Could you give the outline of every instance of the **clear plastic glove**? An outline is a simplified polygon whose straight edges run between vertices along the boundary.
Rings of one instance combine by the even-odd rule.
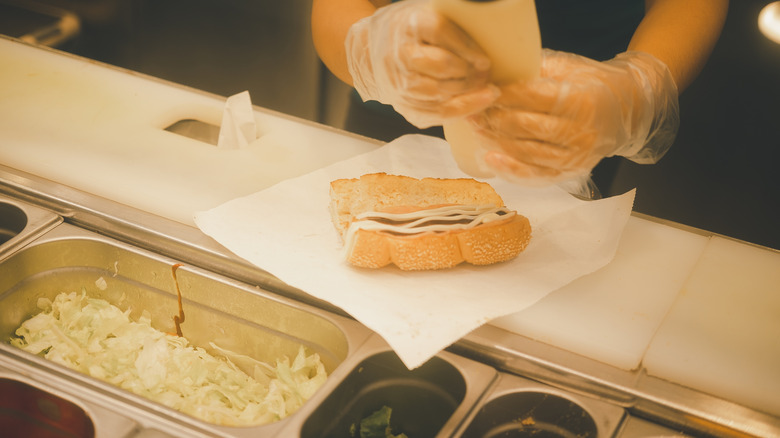
[[[411,123],[420,128],[441,125],[445,120],[460,118],[481,111],[493,102],[499,93],[497,87],[488,83],[490,61],[475,42],[453,23],[435,12],[427,1],[408,0],[380,8],[372,15],[357,22],[350,28],[345,43],[348,66],[354,86],[364,101],[374,100],[391,105]]]
[[[531,185],[542,185],[585,178],[599,161],[606,156],[621,155],[639,163],[653,163],[662,157],[674,141],[679,124],[678,91],[670,73],[664,64],[649,54],[638,52],[625,52],[606,62],[599,62],[569,53],[544,50],[540,78],[528,81],[519,81],[503,86],[501,96],[494,105],[469,119],[477,131],[480,153],[487,167],[508,180]]]

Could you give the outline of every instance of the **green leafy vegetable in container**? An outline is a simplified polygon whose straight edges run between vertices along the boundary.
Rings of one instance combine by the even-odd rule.
[[[393,410],[390,407],[384,406],[382,408],[361,420],[359,428],[360,438],[409,438],[404,434],[393,435],[390,423],[390,418]]]
[[[17,337],[11,340],[12,345],[60,364],[115,385],[210,423],[234,426],[260,425],[279,420],[296,411],[328,378],[324,365],[317,354],[307,355],[302,345],[294,359],[280,358],[274,366],[242,356],[242,360],[251,360],[254,366],[252,377],[240,369],[229,358],[212,355],[202,348],[193,346],[184,338],[153,329],[149,312],[143,311],[138,321],[131,321],[128,311],[123,311],[104,300],[90,298],[83,293],[60,293],[54,300],[40,299],[38,305],[42,312],[25,321],[16,331]]]

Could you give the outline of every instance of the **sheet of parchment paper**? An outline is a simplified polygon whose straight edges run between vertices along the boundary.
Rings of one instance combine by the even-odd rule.
[[[226,100],[217,143],[217,147],[221,149],[241,149],[246,147],[257,139],[257,129],[253,107],[251,102],[251,98],[248,91],[243,92],[230,96]]]
[[[415,368],[469,332],[492,319],[525,309],[556,289],[607,264],[613,257],[623,229],[633,207],[634,191],[619,196],[593,201],[581,201],[556,187],[524,188],[499,179],[487,180],[503,198],[506,205],[529,218],[532,228],[532,238],[526,250],[514,260],[494,265],[477,267],[464,263],[446,271],[405,272],[391,266],[377,270],[354,268],[345,262],[341,242],[328,214],[329,184],[333,179],[358,177],[363,174],[377,172],[422,177],[454,178],[467,176],[458,169],[446,142],[434,137],[409,134],[375,150],[278,184],[248,196],[232,200],[211,210],[197,213],[194,219],[199,228],[230,250],[290,285],[339,307],[384,338],[410,370]]]

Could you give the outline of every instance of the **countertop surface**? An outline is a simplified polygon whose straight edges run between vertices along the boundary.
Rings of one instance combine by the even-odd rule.
[[[213,208],[225,201],[263,189],[280,180],[296,176],[376,147],[376,143],[337,134],[335,130],[257,108],[255,114],[259,138],[243,149],[227,150],[164,130],[179,120],[193,119],[218,127],[221,122],[225,99],[75,57],[0,39],[0,78],[5,84],[0,92],[0,130],[3,134],[0,150],[0,160],[4,165],[25,171],[192,226],[192,212]]]
[[[261,136],[244,150],[228,151],[163,130],[180,119],[195,118],[218,126],[225,99],[137,74],[0,38],[0,164],[29,173],[189,225],[194,213],[377,147],[375,142],[258,108],[254,111]],[[613,262],[601,270],[569,284],[523,312],[492,322],[498,326],[628,371],[644,366],[650,374],[780,417],[780,405],[771,398],[780,388],[780,301],[779,255],[776,251],[635,216],[630,219]]]

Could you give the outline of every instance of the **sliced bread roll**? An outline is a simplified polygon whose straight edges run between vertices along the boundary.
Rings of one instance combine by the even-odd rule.
[[[331,199],[330,208],[333,222],[343,239],[347,260],[356,267],[379,268],[392,263],[404,270],[427,270],[449,268],[465,261],[479,266],[514,259],[527,245],[531,236],[531,228],[528,219],[505,207],[501,198],[489,184],[467,178],[459,179],[414,178],[377,172],[354,179],[341,179],[332,182],[330,190]]]

